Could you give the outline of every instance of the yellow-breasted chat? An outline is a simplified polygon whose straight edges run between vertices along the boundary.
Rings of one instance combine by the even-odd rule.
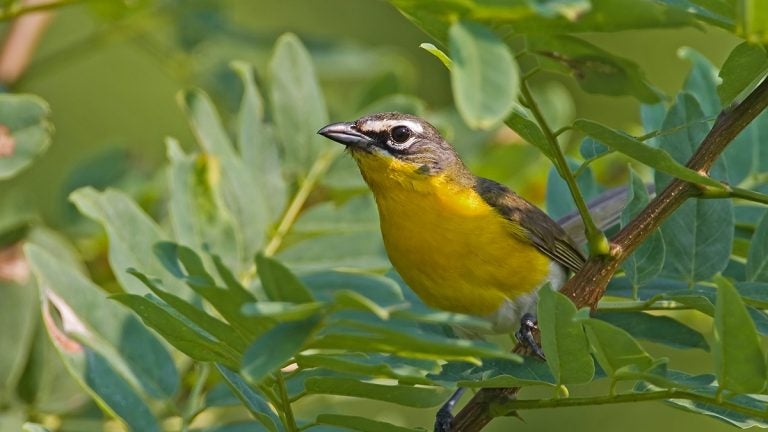
[[[554,290],[562,287],[569,271],[577,271],[584,262],[583,256],[562,228],[541,210],[499,183],[472,175],[455,152],[432,125],[418,117],[397,113],[380,113],[360,118],[356,121],[331,124],[318,131],[321,135],[345,145],[356,162],[377,203],[384,244],[392,264],[405,281],[425,303],[440,309],[485,317],[492,321],[497,331],[506,332],[515,328],[523,314],[535,311],[537,290],[549,281]]]
[[[544,355],[531,336],[539,289],[548,283],[554,289],[560,289],[571,271],[578,271],[584,263],[584,258],[566,232],[543,211],[499,183],[473,175],[463,163],[456,152],[431,124],[418,117],[392,112],[369,115],[352,122],[335,123],[322,128],[318,133],[347,147],[376,200],[385,248],[394,267],[411,289],[428,305],[444,310],[486,317],[498,332],[510,332],[520,326],[517,336],[539,355]],[[461,389],[438,412],[436,430],[448,430],[451,417],[450,410],[461,395]]]

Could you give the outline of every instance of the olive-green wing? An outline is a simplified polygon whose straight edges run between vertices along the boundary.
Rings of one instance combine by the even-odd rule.
[[[585,259],[574,243],[562,228],[545,213],[541,210],[504,186],[494,181],[478,177],[475,186],[476,192],[491,206],[504,217],[512,222],[510,226],[511,234],[524,241],[528,241],[541,252],[574,272],[578,271],[585,264]]]

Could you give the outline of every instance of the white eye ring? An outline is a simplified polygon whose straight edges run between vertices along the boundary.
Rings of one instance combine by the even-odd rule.
[[[413,131],[408,127],[404,125],[397,125],[392,128],[389,132],[390,138],[390,145],[395,148],[402,149],[407,148],[412,140],[413,135]]]

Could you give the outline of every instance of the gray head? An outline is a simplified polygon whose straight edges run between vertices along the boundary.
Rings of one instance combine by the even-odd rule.
[[[448,168],[463,165],[452,147],[444,140],[435,127],[423,119],[416,116],[394,112],[386,112],[365,116],[353,122],[334,123],[321,129],[318,133],[347,147],[351,152],[365,152],[376,155],[393,157],[403,162],[413,164],[414,168],[425,174],[437,174]]]

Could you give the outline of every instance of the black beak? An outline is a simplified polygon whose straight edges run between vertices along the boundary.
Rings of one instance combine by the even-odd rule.
[[[354,123],[350,122],[341,122],[328,125],[319,130],[317,133],[327,138],[347,146],[362,148],[364,148],[375,141],[373,139],[359,132],[356,128]]]

